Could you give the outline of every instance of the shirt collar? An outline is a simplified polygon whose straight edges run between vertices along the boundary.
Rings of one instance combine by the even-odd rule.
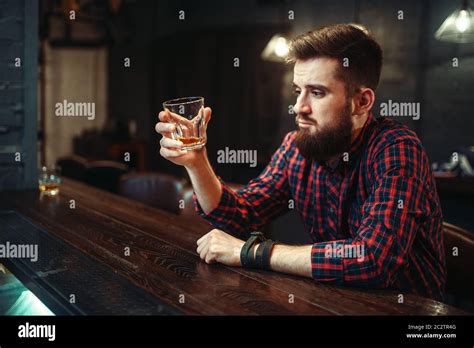
[[[357,152],[361,147],[364,143],[365,141],[368,137],[370,133],[369,129],[371,128],[375,121],[372,112],[370,112],[366,121],[364,125],[354,141],[352,142],[349,153],[351,154]]]

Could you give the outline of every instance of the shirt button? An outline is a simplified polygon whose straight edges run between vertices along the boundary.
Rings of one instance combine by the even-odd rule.
[[[335,210],[333,210],[335,209],[331,207],[330,210],[331,213],[334,213]]]

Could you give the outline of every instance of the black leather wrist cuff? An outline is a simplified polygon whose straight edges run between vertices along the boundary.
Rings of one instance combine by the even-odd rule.
[[[260,232],[252,232],[250,237],[243,246],[241,250],[240,258],[242,267],[247,268],[255,268],[254,247],[256,243],[261,242],[265,240],[265,236]]]
[[[275,243],[271,240],[266,240],[260,244],[257,250],[255,260],[255,264],[256,268],[258,268],[268,270],[270,269],[270,255],[272,248]]]
[[[270,260],[271,252],[275,243],[271,240],[266,240],[262,245],[262,252],[261,269],[270,270]]]

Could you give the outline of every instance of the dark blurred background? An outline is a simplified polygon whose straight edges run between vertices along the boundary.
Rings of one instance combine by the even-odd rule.
[[[0,135],[0,185],[3,189],[35,186],[33,163],[50,166],[60,163],[64,174],[120,194],[132,191],[129,196],[166,209],[166,205],[120,185],[122,174],[138,176],[140,180],[163,180],[149,177],[163,174],[167,183],[172,182],[177,196],[189,198],[189,186],[185,171],[161,158],[159,154],[159,135],[153,130],[164,100],[184,96],[201,95],[214,112],[208,131],[208,154],[218,175],[238,188],[260,173],[287,132],[296,128],[288,107],[295,101],[291,94],[292,66],[262,58],[261,54],[270,39],[278,33],[289,38],[312,29],[329,24],[354,22],[367,26],[384,49],[384,65],[374,113],[377,117],[380,102],[420,102],[421,118],[415,121],[407,117],[396,118],[417,132],[426,149],[436,174],[445,220],[474,232],[474,183],[469,165],[474,165],[474,125],[473,108],[474,44],[439,41],[434,34],[449,15],[460,8],[463,2],[451,0],[390,1],[382,0],[236,0],[232,1],[60,0],[25,1],[0,0],[1,49],[10,65],[0,71],[0,120],[5,130]],[[55,104],[62,101],[95,103],[95,119],[55,116]],[[258,165],[217,163],[217,151],[225,149],[257,150]],[[289,215],[269,228],[286,239],[288,229],[297,230],[298,219]],[[18,71],[13,64],[14,58],[23,56],[31,52],[25,59],[25,70]],[[12,161],[16,152],[22,152],[29,164]],[[462,153],[463,162],[452,162],[452,152]],[[36,97],[21,92],[35,90]],[[32,132],[37,129],[37,142]]]

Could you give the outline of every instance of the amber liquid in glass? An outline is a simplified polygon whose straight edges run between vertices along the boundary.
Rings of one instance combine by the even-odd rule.
[[[202,141],[202,139],[198,137],[178,137],[177,141],[178,140],[180,141],[185,145],[191,145],[196,144]]]
[[[49,195],[56,195],[59,191],[59,184],[55,183],[50,183],[48,184],[40,184],[39,186],[39,190]]]

